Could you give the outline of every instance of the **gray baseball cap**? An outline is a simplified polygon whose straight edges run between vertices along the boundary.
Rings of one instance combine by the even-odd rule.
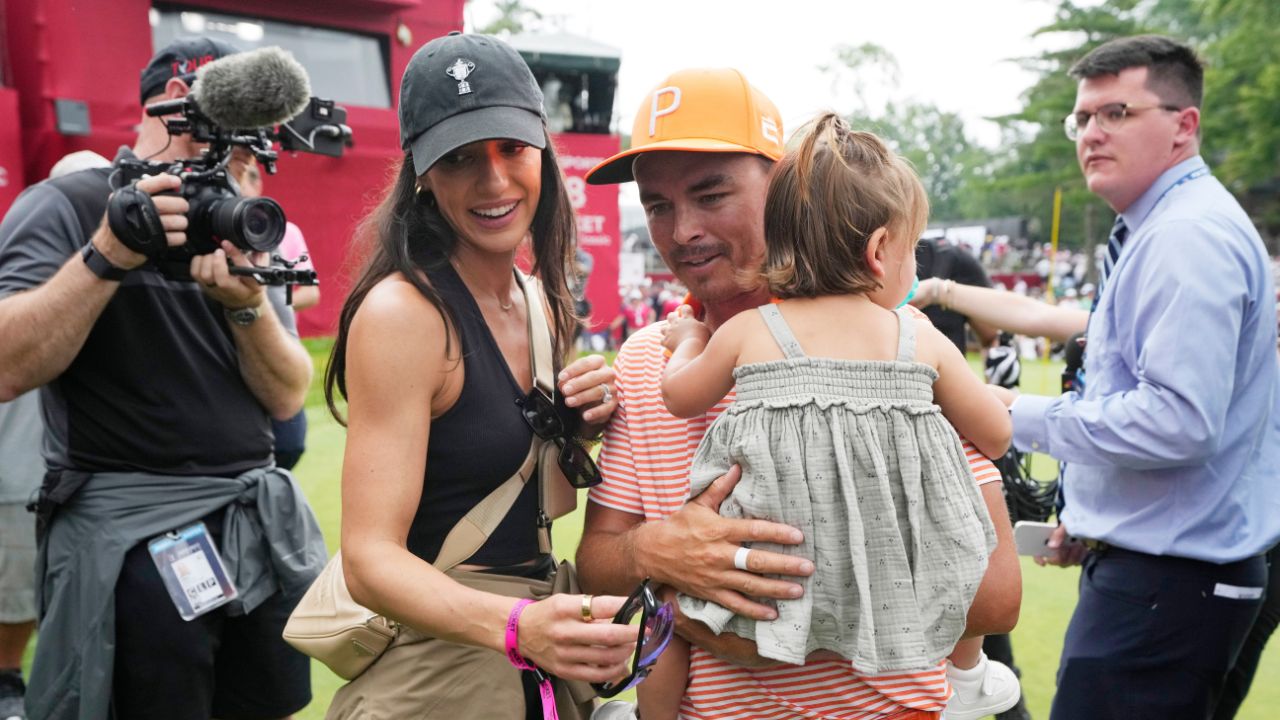
[[[543,96],[531,71],[523,59],[511,46],[493,36],[455,32],[432,40],[419,49],[410,60],[403,75],[399,101],[399,117],[402,147],[413,154],[415,174],[421,175],[447,153],[468,143],[493,139],[514,139],[541,149],[545,147]]]

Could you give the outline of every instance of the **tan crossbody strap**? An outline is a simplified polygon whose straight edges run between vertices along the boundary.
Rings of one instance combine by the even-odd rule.
[[[515,275],[525,292],[533,374],[535,384],[546,392],[549,397],[554,397],[555,389],[554,378],[553,349],[540,281],[533,277],[524,278],[518,270]]]
[[[477,504],[450,530],[433,565],[442,572],[446,572],[467,559],[480,549],[514,504],[525,484],[536,470],[538,456],[544,441],[535,434],[528,453],[517,472]],[[531,363],[535,384],[550,395],[554,390],[551,338],[548,329],[540,284],[536,278],[523,276],[517,269],[514,276],[524,292],[529,336]],[[539,527],[540,546],[549,548],[549,538],[543,538],[547,528]]]

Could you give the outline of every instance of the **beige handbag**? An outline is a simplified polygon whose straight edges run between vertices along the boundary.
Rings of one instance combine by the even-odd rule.
[[[341,555],[339,551],[330,560],[291,614],[283,632],[284,640],[303,653],[322,662],[340,677],[350,681],[360,675],[392,644],[400,630],[396,623],[356,603],[349,593],[343,573]],[[549,457],[542,453],[544,447],[556,448],[535,435],[525,459],[517,472],[474,507],[450,531],[433,566],[445,573],[477,552],[510,509],[535,468],[541,466],[539,482],[543,510],[549,518],[560,517],[576,508],[576,492],[559,471],[554,452]],[[534,278],[526,278],[517,270],[516,277],[526,297],[531,359],[535,383],[549,394],[554,392],[552,349],[539,282]],[[550,536],[546,527],[539,527],[539,544],[542,552],[550,552]],[[538,462],[540,455],[549,462]]]
[[[367,609],[353,600],[345,584],[340,550],[332,557],[291,614],[283,631],[284,640],[303,653],[323,662],[336,674],[346,680],[355,678],[383,653],[396,636],[398,628],[394,622]]]

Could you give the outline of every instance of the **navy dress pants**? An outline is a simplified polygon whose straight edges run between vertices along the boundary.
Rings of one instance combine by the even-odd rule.
[[[1205,720],[1211,716],[1226,679],[1261,606],[1267,571],[1263,555],[1223,565],[1112,548],[1089,553],[1082,568],[1078,603],[1068,628],[1058,673],[1058,686],[1051,710],[1051,720]]]

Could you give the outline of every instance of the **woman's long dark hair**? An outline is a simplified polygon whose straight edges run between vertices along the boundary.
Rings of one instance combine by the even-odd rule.
[[[345,357],[351,322],[368,293],[382,279],[398,271],[442,314],[450,339],[456,331],[456,319],[423,272],[439,268],[449,261],[459,238],[426,193],[418,194],[411,153],[406,153],[385,197],[359,225],[356,235],[357,243],[368,257],[342,308],[336,340],[325,375],[325,396],[330,412],[342,425],[346,422],[336,403],[335,388],[346,400]],[[566,357],[574,339],[575,315],[566,277],[576,250],[576,223],[549,133],[542,153],[541,192],[530,230],[534,257],[532,272],[540,278],[550,307],[551,328],[557,357]],[[452,353],[452,339],[446,343],[446,354]]]

